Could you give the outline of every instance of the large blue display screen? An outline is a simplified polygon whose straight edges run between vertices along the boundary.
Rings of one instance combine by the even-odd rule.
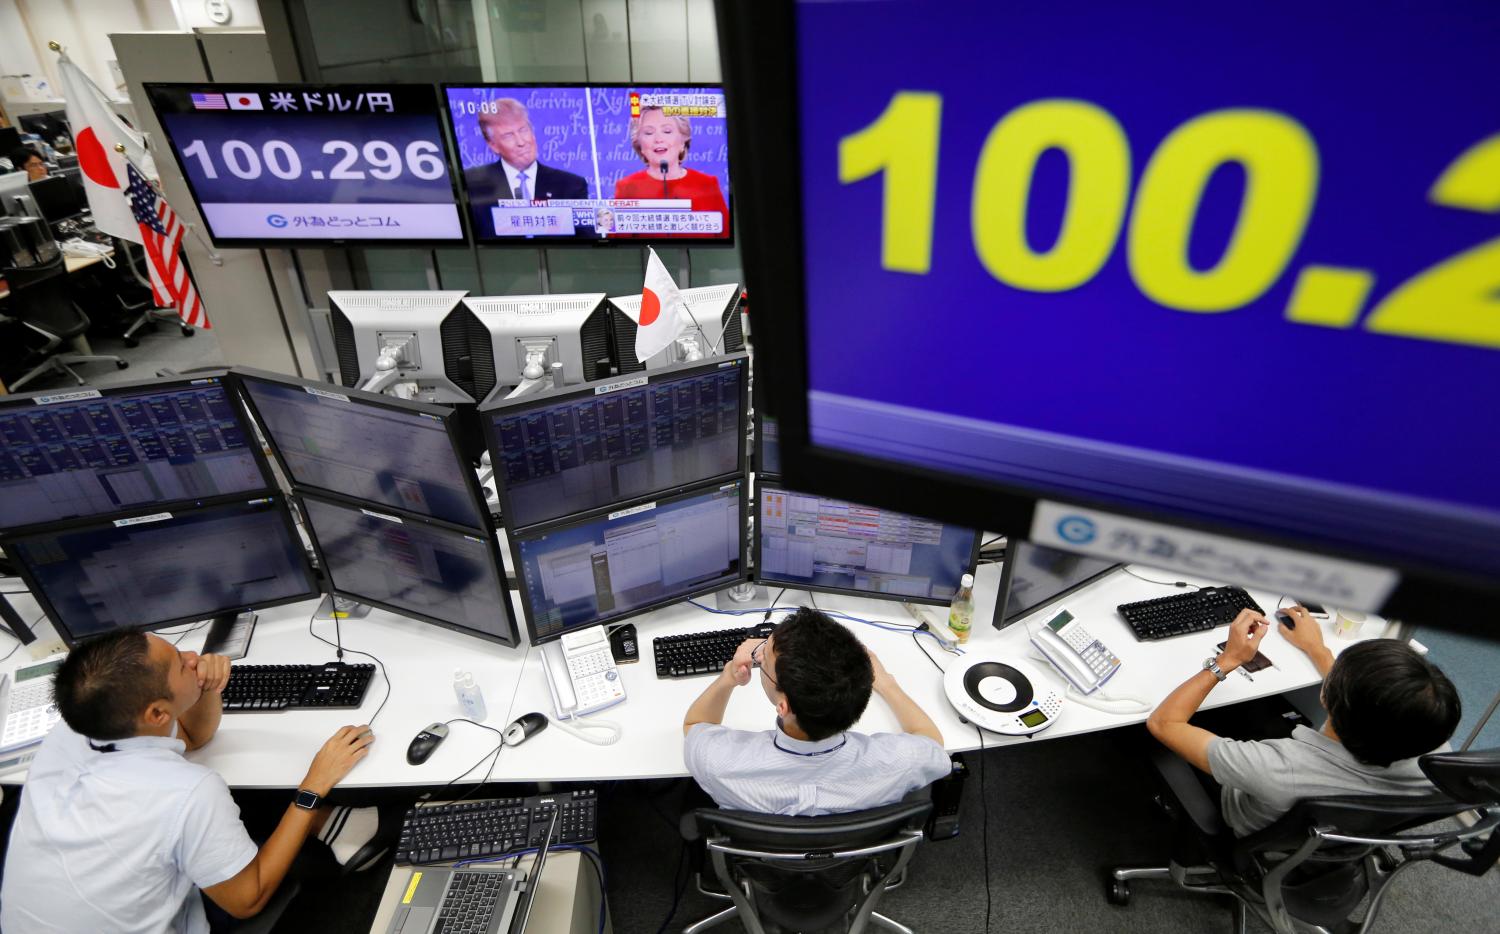
[[[215,241],[322,240],[452,241],[464,238],[433,88],[414,86],[244,85],[150,85],[147,91]]]
[[[476,236],[481,240],[568,239],[730,239],[730,186],[724,96],[719,86],[639,86],[543,87],[490,85],[445,88],[448,110]]]
[[[1500,434],[1489,411],[1500,387],[1500,99],[1493,91],[1500,18],[1492,4],[1257,3],[1252,10],[1185,4],[1056,6],[959,2],[943,6],[893,2],[799,2],[796,17],[811,439],[815,445],[1044,491],[1482,574],[1500,572]]]

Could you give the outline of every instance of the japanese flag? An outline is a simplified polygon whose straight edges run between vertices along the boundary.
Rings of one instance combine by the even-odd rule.
[[[644,361],[669,346],[687,329],[689,322],[678,287],[656,253],[650,249],[635,342],[635,353],[638,360]]]
[[[58,63],[62,89],[66,102],[66,116],[72,131],[86,194],[95,225],[105,233],[138,243],[142,242],[141,227],[134,217],[126,190],[126,156],[148,174],[155,175],[154,163],[145,149],[141,136],[129,128],[115,115],[104,95],[76,65],[63,54]],[[116,151],[117,145],[124,145],[124,155]]]

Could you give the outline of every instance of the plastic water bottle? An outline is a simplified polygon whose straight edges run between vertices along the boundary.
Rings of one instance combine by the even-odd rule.
[[[952,599],[948,620],[948,628],[954,633],[959,643],[966,643],[970,634],[974,607],[973,592],[974,577],[970,574],[964,574],[959,589]]]
[[[488,715],[482,692],[471,672],[456,668],[454,678],[454,688],[456,696],[468,719],[477,722],[483,722]]]

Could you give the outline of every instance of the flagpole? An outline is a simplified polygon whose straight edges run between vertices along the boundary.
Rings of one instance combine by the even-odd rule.
[[[183,227],[194,234],[206,251],[210,259],[215,266],[223,266],[222,254],[217,251],[213,245],[199,230],[196,224],[183,220],[179,213],[178,218]],[[126,148],[123,144],[116,144],[115,151],[128,159]]]

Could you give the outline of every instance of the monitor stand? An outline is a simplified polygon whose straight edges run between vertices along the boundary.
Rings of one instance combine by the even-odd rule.
[[[29,644],[35,641],[37,637],[16,612],[4,595],[0,593],[0,618],[8,630],[23,644]]]
[[[723,610],[740,610],[767,606],[767,589],[747,581],[715,593],[717,608]]]
[[[368,616],[372,608],[348,598],[327,594],[312,618],[316,621],[326,621],[350,619],[362,619]]]
[[[203,645],[202,654],[217,654],[232,659],[243,658],[247,653],[257,617],[253,610],[235,614],[224,614],[214,617]]]

